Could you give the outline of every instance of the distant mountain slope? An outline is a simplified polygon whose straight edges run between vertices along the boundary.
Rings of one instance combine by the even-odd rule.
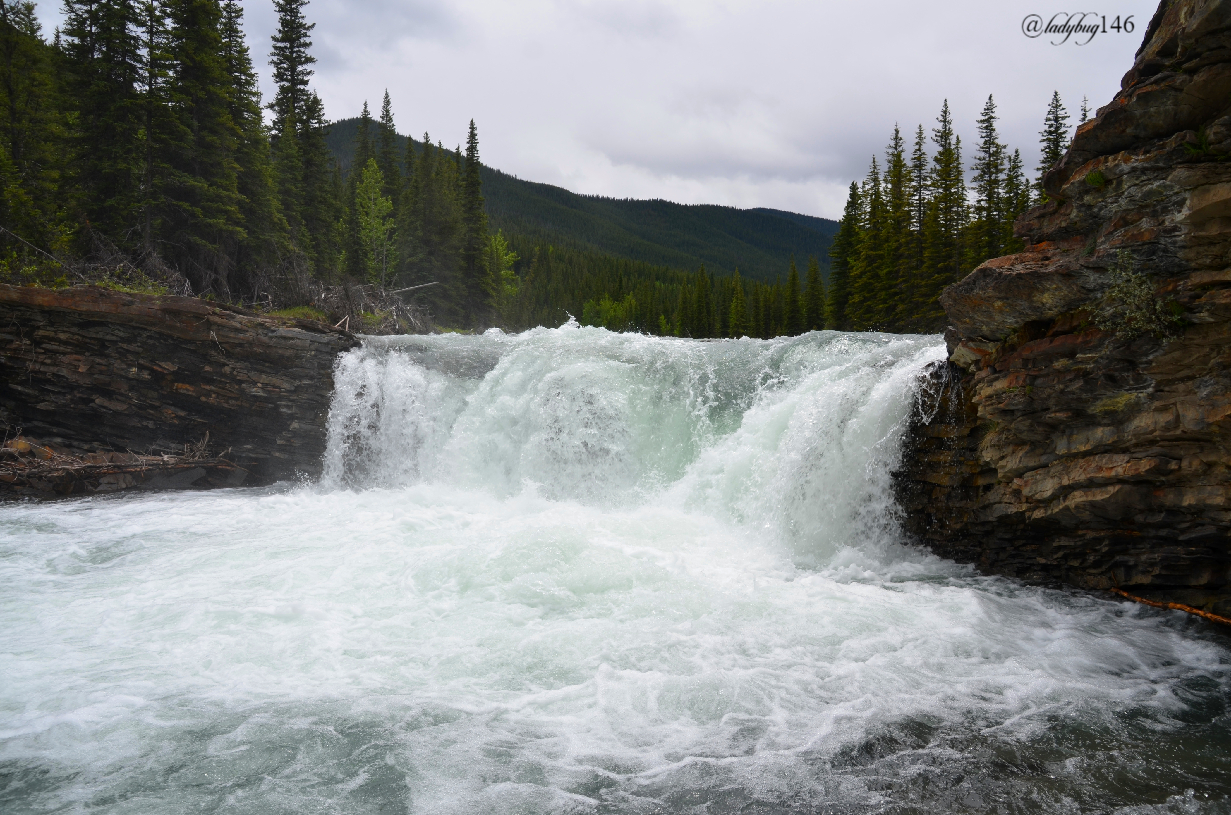
[[[616,199],[576,194],[559,187],[523,180],[484,165],[481,174],[491,228],[536,239],[682,269],[694,269],[703,264],[716,274],[728,274],[738,267],[745,276],[769,282],[786,275],[790,257],[794,255],[803,275],[809,256],[816,256],[827,272],[828,248],[839,225],[831,220],[766,208],[744,210],[715,205],[683,205],[661,200]],[[332,124],[327,142],[346,173],[351,162],[358,119],[347,119]],[[406,137],[398,135],[399,151],[404,151]]]

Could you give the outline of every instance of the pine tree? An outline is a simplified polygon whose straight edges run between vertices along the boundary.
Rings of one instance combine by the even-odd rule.
[[[911,226],[914,239],[913,265],[914,269],[922,268],[923,256],[922,230],[930,199],[929,192],[929,167],[930,161],[926,145],[925,131],[921,123],[917,128],[914,145],[911,156],[910,174]]]
[[[384,195],[392,201],[396,218],[399,207],[399,201],[402,185],[396,150],[396,133],[389,94],[386,88],[384,95],[378,126],[377,151],[377,160],[385,181]]]
[[[1058,91],[1054,91],[1045,116],[1044,128],[1040,133],[1041,154],[1038,175],[1035,184],[1036,193],[1040,200],[1047,200],[1043,190],[1043,177],[1051,168],[1061,160],[1068,145],[1069,139],[1067,123],[1069,116],[1062,103]]]
[[[351,276],[360,279],[369,278],[367,253],[363,245],[359,213],[358,188],[369,161],[375,159],[375,150],[371,136],[373,124],[366,99],[363,104],[354,142],[353,153],[354,158],[347,177],[346,196],[346,213],[343,227],[346,238],[346,271]]]
[[[389,198],[383,195],[384,183],[383,175],[375,159],[370,157],[363,168],[355,173],[360,177],[356,186],[355,207],[355,219],[357,223],[359,262],[364,278],[385,288],[396,263],[393,229],[392,204]]]
[[[883,249],[875,323],[889,330],[907,316],[903,314],[901,293],[908,284],[912,271],[911,196],[910,170],[907,164],[903,139],[896,123],[887,149],[883,190],[885,213],[880,239]]]
[[[978,122],[979,143],[977,147],[973,164],[973,182],[976,198],[973,208],[972,234],[967,249],[968,254],[965,267],[971,270],[984,260],[1002,255],[1004,242],[1003,229],[1005,214],[1004,203],[1002,199],[1005,166],[1004,157],[1005,146],[999,142],[995,124],[997,117],[993,98],[990,94]]]
[[[236,156],[241,219],[246,234],[239,248],[236,264],[244,278],[235,282],[255,296],[259,270],[271,267],[287,249],[288,227],[278,197],[272,156],[269,147],[269,134],[263,122],[260,94],[249,51],[244,38],[242,8],[237,0],[225,0],[221,7],[222,17],[220,31],[231,119],[239,132]]]
[[[65,254],[71,233],[70,212],[74,197],[71,186],[64,184],[64,116],[56,94],[58,53],[43,41],[33,1],[21,0],[17,2],[0,2],[0,225],[11,231],[0,231],[0,273],[8,266],[13,271],[35,270],[46,265],[47,256],[31,248],[37,246],[52,254]],[[59,274],[58,267],[47,271]]]
[[[308,0],[274,0],[279,23],[274,35],[270,62],[277,87],[273,101],[268,105],[274,114],[273,144],[281,189],[287,189],[294,194],[293,208],[283,199],[295,249],[307,255],[316,274],[326,280],[342,272],[340,263],[346,256],[347,232],[338,228],[346,213],[338,170],[325,139],[327,128],[322,102],[309,85],[315,58],[310,54],[311,42],[309,35],[315,25],[307,23],[303,13]],[[286,157],[296,154],[301,162],[297,172],[286,164]],[[284,146],[280,143],[287,137],[297,140],[297,144]],[[291,179],[281,178],[285,172],[294,175]]]
[[[847,313],[851,270],[858,249],[860,225],[859,220],[862,207],[859,185],[851,181],[848,197],[841,222],[830,249],[831,264],[826,304],[826,328],[834,330],[848,330],[850,323]]]
[[[81,190],[83,211],[90,228],[124,248],[135,244],[132,225],[140,222],[144,164],[142,102],[138,87],[143,74],[142,45],[137,35],[143,19],[135,0],[65,0],[62,40],[65,57],[67,95],[73,106],[73,165],[75,184]]]
[[[727,337],[737,339],[744,336],[748,336],[750,332],[745,291],[737,268],[732,283],[732,297],[729,311]]]
[[[268,107],[274,112],[275,136],[283,135],[282,126],[289,118],[299,126],[305,126],[312,118],[307,106],[312,95],[308,82],[313,74],[310,66],[317,62],[310,52],[311,45],[310,34],[316,23],[307,23],[303,10],[309,0],[273,0],[280,26],[274,36],[270,63],[274,70],[273,78],[277,88],[276,95]]]
[[[966,189],[961,154],[961,139],[954,133],[948,104],[946,99],[938,120],[938,127],[933,129],[933,141],[938,149],[934,156],[931,184],[937,211],[938,243],[932,247],[934,281],[931,300],[938,296],[941,287],[957,280],[962,270],[962,254],[961,237],[966,220]]]
[[[824,328],[825,322],[825,292],[818,259],[810,256],[807,275],[807,286],[804,298],[804,327],[806,331],[820,330]]]
[[[479,150],[476,126],[472,118],[468,131],[465,163],[462,168],[460,212],[461,220],[461,265],[469,301],[468,310],[471,321],[476,323],[488,320],[491,307],[490,297],[486,289],[480,255],[487,236],[487,225],[481,186]]]
[[[712,279],[707,273],[703,264],[694,277],[693,292],[693,301],[691,309],[692,325],[692,336],[696,338],[708,338],[714,336],[713,327],[714,323],[712,301]]]
[[[1013,235],[1013,225],[1017,218],[1030,207],[1030,186],[1025,175],[1019,149],[1015,149],[1009,159],[1006,171],[1003,195],[1002,232],[1004,239],[1003,252],[1007,254],[1021,251],[1024,247],[1023,241]]]
[[[762,294],[762,286],[759,281],[752,280],[750,284],[751,289],[747,299],[748,317],[748,336],[755,338],[764,338],[766,334],[763,317]]]
[[[163,238],[164,256],[190,278],[199,291],[214,291],[228,296],[239,245],[246,235],[242,225],[236,156],[241,134],[231,117],[230,79],[224,59],[221,33],[222,11],[217,0],[167,0],[170,23],[169,52],[173,67],[170,92],[178,118],[176,136],[169,148],[172,185]]]
[[[1089,117],[1089,110],[1088,97],[1084,96],[1083,97],[1080,110],[1079,124],[1087,121]]]
[[[793,336],[800,334],[805,330],[803,308],[802,309],[800,279],[793,255],[790,260],[789,270],[786,290],[784,294],[784,306],[783,327],[784,335]]]
[[[882,272],[885,260],[885,249],[883,238],[886,218],[882,184],[877,158],[873,155],[868,174],[862,186],[860,198],[862,209],[858,227],[857,248],[851,263],[850,280],[850,296],[847,308],[847,315],[854,330],[866,330],[878,326],[880,317],[880,297],[882,290]]]

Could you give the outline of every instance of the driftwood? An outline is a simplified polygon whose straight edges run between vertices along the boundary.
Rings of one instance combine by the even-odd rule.
[[[0,451],[0,498],[43,498],[103,494],[125,490],[204,489],[242,486],[249,472],[221,456],[209,456],[206,452],[207,437],[187,447],[184,455],[140,455],[129,452],[106,452],[80,453],[20,437],[8,441]]]
[[[1111,588],[1111,592],[1130,600],[1152,607],[1183,611],[1223,625],[1231,626],[1231,618],[1226,617],[1183,604],[1170,602],[1152,601],[1129,593],[1117,588]]]

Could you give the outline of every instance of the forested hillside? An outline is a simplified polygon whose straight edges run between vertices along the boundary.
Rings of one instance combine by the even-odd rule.
[[[839,224],[832,220],[762,208],[746,210],[714,205],[685,205],[659,200],[631,200],[579,195],[558,187],[523,180],[485,165],[479,170],[491,229],[555,245],[590,250],[651,264],[691,270],[703,265],[717,275],[729,275],[738,268],[743,276],[765,282],[784,279],[791,258],[818,257],[826,272],[829,248]],[[326,141],[345,175],[353,162],[361,118],[352,118],[331,123]],[[405,155],[407,137],[397,133],[394,138],[398,155]],[[412,139],[416,151],[422,150],[422,139]]]
[[[853,184],[841,224],[786,212],[580,196],[550,185],[525,182],[481,164],[477,124],[470,121],[463,148],[399,137],[388,92],[374,118],[365,102],[360,118],[331,124],[311,82],[315,63],[305,0],[273,0],[279,23],[268,53],[276,91],[263,103],[243,30],[243,8],[237,0],[65,0],[63,26],[48,40],[30,1],[0,2],[0,282],[61,286],[79,282],[188,294],[269,310],[287,310],[367,330],[479,329],[558,325],[570,316],[607,328],[694,337],[773,336],[820,328],[931,331],[943,328],[938,293],[985,259],[1018,249],[1011,223],[1042,194],[1027,183],[1019,154],[997,141],[995,105],[988,97],[969,175],[947,103],[929,140],[920,125],[910,152],[896,128],[881,164],[875,157],[865,181]],[[1056,95],[1045,119],[1043,173],[1068,143],[1067,115]]]

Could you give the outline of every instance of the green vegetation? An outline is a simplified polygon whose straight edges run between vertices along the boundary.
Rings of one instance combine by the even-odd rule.
[[[746,210],[710,205],[684,205],[658,200],[625,200],[579,195],[551,185],[526,181],[480,164],[479,175],[490,229],[524,237],[535,242],[618,256],[659,266],[693,270],[703,265],[719,276],[733,273],[737,266],[743,275],[770,283],[786,273],[790,257],[818,257],[824,273],[830,243],[838,228],[835,221],[765,208]],[[328,143],[345,174],[355,165],[357,132],[364,126],[362,117],[336,121],[329,127]],[[400,157],[423,150],[423,142],[383,129],[390,141],[390,154]],[[404,167],[401,159],[391,159],[388,167]]]
[[[1156,294],[1155,287],[1147,277],[1136,270],[1133,256],[1126,250],[1119,250],[1115,264],[1108,270],[1110,282],[1101,302],[1102,311],[1096,322],[1100,329],[1113,332],[1125,339],[1132,339],[1145,333],[1161,338],[1175,334],[1184,323],[1181,307],[1173,301],[1165,301]]]
[[[328,318],[326,314],[320,310],[309,306],[298,306],[290,308],[280,309],[269,312],[267,316],[297,319],[311,320],[321,322],[326,322]]]
[[[987,259],[1020,250],[1023,244],[1011,233],[1014,220],[1031,205],[1030,189],[1024,174],[1019,150],[1012,153],[997,139],[995,103],[990,95],[978,121],[979,138],[972,167],[973,204],[967,203],[968,187],[962,162],[960,138],[954,132],[950,110],[946,100],[930,137],[936,151],[929,157],[923,125],[918,126],[909,158],[901,134],[896,127],[887,147],[883,174],[875,156],[863,183],[852,182],[840,227],[830,252],[831,263],[824,326],[843,330],[936,331],[944,328],[944,315],[938,300],[941,291]]]
[[[132,291],[172,292],[322,317],[371,330],[425,330],[433,323],[463,331],[562,324],[571,314],[591,325],[687,337],[772,336],[821,329],[935,330],[943,325],[938,293],[984,259],[1019,248],[1010,226],[1032,199],[1019,156],[997,141],[993,99],[983,108],[969,181],[947,102],[929,141],[920,125],[910,151],[896,127],[882,163],[875,157],[863,183],[853,183],[841,223],[791,213],[580,196],[552,186],[527,182],[481,165],[477,127],[470,121],[464,149],[398,135],[387,91],[375,120],[365,102],[361,117],[330,124],[312,84],[315,62],[305,0],[273,0],[278,19],[270,56],[275,86],[267,127],[238,0],[64,0],[64,26],[50,42],[43,37],[30,0],[0,3],[0,281],[47,285],[93,282]],[[1046,161],[1060,157],[1067,137],[1063,107],[1055,94],[1043,131]]]

